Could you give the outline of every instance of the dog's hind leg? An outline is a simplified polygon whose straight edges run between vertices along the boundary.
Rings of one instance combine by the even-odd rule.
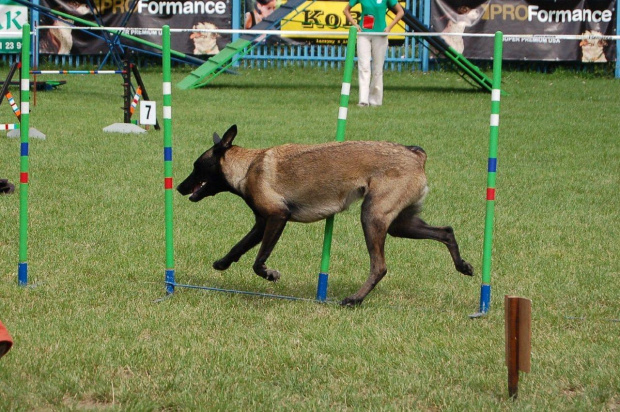
[[[212,267],[218,270],[225,270],[229,268],[232,263],[236,262],[248,251],[260,243],[264,235],[265,229],[265,220],[257,215],[255,224],[247,235],[246,235],[222,258],[214,262]]]
[[[288,220],[288,215],[285,217],[277,216],[271,216],[267,218],[261,246],[253,266],[255,273],[259,276],[267,280],[274,282],[280,280],[280,273],[276,270],[267,268],[265,263],[271,254],[283,231]]]
[[[447,246],[457,271],[465,275],[473,276],[474,272],[472,265],[461,258],[458,245],[452,227],[448,226],[442,227],[438,227],[430,226],[414,214],[418,211],[415,207],[411,207],[402,211],[389,227],[388,232],[391,236],[404,238],[417,239],[427,239],[439,241]]]
[[[374,204],[371,196],[367,196],[362,205],[362,210],[361,219],[366,243],[370,258],[370,274],[366,281],[356,293],[344,299],[340,304],[344,306],[353,306],[361,304],[365,297],[368,295],[387,273],[384,250],[386,235],[391,218],[384,210],[380,210],[380,205]]]

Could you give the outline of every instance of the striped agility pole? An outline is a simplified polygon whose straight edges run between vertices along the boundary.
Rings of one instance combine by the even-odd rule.
[[[351,79],[353,70],[357,33],[356,27],[352,26],[349,31],[348,44],[347,42],[346,56],[338,117],[336,140],[340,142],[344,141],[350,91],[351,87]],[[332,237],[333,233],[334,217],[330,216],[326,221],[321,262],[321,269],[319,275],[316,299],[319,301],[325,301],[327,297],[328,279],[328,274],[330,261]]]
[[[174,260],[173,233],[173,188],[172,165],[172,131],[171,108],[171,61],[170,38],[170,27],[166,24],[162,29],[162,58],[163,80],[163,115],[164,137],[164,177],[165,199],[165,236],[166,258],[166,267],[165,271],[166,291],[169,295],[174,292],[175,279]]]
[[[490,308],[491,288],[490,282],[491,278],[491,266],[495,196],[495,185],[496,181],[500,106],[501,86],[501,79],[503,44],[503,36],[502,32],[496,32],[494,44],[493,71],[493,80],[490,125],[489,150],[487,182],[486,197],[486,210],[483,247],[482,278],[479,312],[470,317],[478,317],[486,314]]]
[[[28,238],[28,199],[29,177],[29,106],[30,90],[29,77],[30,55],[30,24],[24,24],[22,30],[21,76],[20,88],[21,93],[20,97],[21,101],[20,136],[21,141],[20,148],[20,191],[19,244],[18,284],[25,287],[28,283],[28,267],[27,258],[28,246],[27,242]]]

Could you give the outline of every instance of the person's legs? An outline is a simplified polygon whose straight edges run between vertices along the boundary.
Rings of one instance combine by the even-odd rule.
[[[369,94],[369,104],[373,106],[378,106],[382,105],[383,95],[383,70],[388,44],[388,36],[372,36],[372,73]]]
[[[372,37],[370,36],[359,35],[357,39],[358,72],[359,102],[360,106],[364,104],[368,105],[369,101],[369,89],[371,78],[371,43]]]

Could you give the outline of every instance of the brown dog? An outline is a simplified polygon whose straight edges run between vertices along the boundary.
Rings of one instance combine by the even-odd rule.
[[[452,227],[432,227],[417,217],[428,189],[424,168],[427,155],[420,147],[384,142],[361,141],[337,142],[314,145],[300,145],[288,144],[265,149],[245,149],[231,144],[238,131],[234,124],[221,138],[214,133],[214,145],[195,161],[193,171],[176,189],[183,195],[190,195],[189,200],[195,202],[226,190],[242,197],[255,214],[256,221],[249,233],[222,258],[213,263],[213,268],[224,271],[250,249],[262,242],[253,267],[256,274],[270,281],[278,281],[280,272],[267,268],[266,263],[288,221],[309,223],[324,219],[344,210],[356,200],[363,199],[361,217],[364,234],[371,261],[369,277],[358,292],[342,301],[343,305],[358,305],[385,275],[387,271],[384,255],[384,245],[387,234],[397,237],[438,240],[447,246],[457,270],[466,275],[473,276],[473,267],[461,258]]]

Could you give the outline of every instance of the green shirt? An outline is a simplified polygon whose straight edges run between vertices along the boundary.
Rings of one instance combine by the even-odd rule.
[[[368,32],[383,32],[387,26],[386,21],[386,15],[388,7],[392,8],[397,4],[397,0],[349,0],[349,5],[352,7],[359,3],[362,7],[362,11],[361,20],[359,24],[363,31]],[[372,28],[365,27],[364,23],[366,16],[371,16],[371,19],[374,18],[374,23]]]

